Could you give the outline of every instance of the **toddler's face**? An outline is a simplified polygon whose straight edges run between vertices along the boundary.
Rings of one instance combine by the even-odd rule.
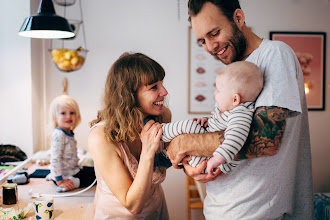
[[[219,77],[219,74],[216,78],[216,89],[214,93],[215,100],[217,103],[221,112],[232,110],[234,108],[233,101],[233,94],[231,86],[227,83],[226,76],[220,75]]]
[[[57,123],[58,127],[67,132],[70,133],[71,129],[73,128],[77,121],[77,117],[76,112],[72,107],[66,106],[60,106],[56,114]]]

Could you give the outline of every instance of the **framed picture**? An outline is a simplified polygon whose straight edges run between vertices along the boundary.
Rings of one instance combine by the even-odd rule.
[[[195,37],[191,27],[188,27],[188,34],[189,38],[188,43],[188,94],[188,113],[195,114],[209,114],[213,109],[215,105],[214,95],[215,87],[215,81],[217,73],[225,66],[222,62],[218,60],[204,50],[203,46],[198,43]]]
[[[271,31],[270,34],[270,39],[282,41],[289,45],[293,49],[296,54],[302,69],[304,78],[305,86],[305,91],[307,102],[308,110],[325,110],[325,71],[326,49],[326,32],[287,32]]]

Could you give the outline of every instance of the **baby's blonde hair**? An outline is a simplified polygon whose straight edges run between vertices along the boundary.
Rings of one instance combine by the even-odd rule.
[[[250,62],[246,61],[239,61],[231,63],[224,68],[218,73],[218,77],[221,77],[221,80],[227,80],[231,87],[234,94],[239,94],[241,97],[241,102],[251,102],[256,100],[261,91],[263,87],[263,75],[259,68],[254,64]]]
[[[72,108],[75,110],[77,119],[76,122],[72,128],[73,131],[77,126],[78,126],[81,121],[81,116],[78,104],[77,103],[71,96],[65,95],[62,95],[58,96],[51,102],[49,111],[50,125],[51,129],[55,129],[58,126],[56,118],[57,110],[58,112],[59,107],[63,106],[67,106]]]

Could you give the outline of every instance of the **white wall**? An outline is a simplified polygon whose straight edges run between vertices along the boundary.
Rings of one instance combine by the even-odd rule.
[[[87,42],[89,52],[85,64],[81,70],[70,73],[63,73],[56,69],[47,50],[51,44],[49,40],[30,40],[16,36],[24,18],[30,14],[28,2],[8,1],[1,8],[1,16],[10,16],[11,19],[0,19],[1,26],[5,28],[0,37],[0,104],[0,142],[16,144],[22,147],[24,151],[31,155],[33,146],[37,149],[46,148],[48,143],[45,138],[44,123],[49,104],[54,97],[62,93],[62,81],[64,77],[68,78],[69,86],[68,91],[79,103],[83,119],[81,123],[75,131],[79,147],[87,150],[88,122],[95,118],[97,111],[100,107],[100,101],[107,72],[113,62],[125,51],[137,51],[145,53],[159,62],[166,69],[165,85],[169,92],[169,105],[173,115],[173,120],[188,118],[196,116],[187,114],[188,68],[187,58],[188,48],[188,25],[186,11],[187,0],[142,0],[138,1],[130,0],[106,0],[92,1],[82,0]],[[269,31],[323,31],[329,33],[330,6],[327,0],[242,0],[241,4],[246,16],[246,22],[260,37],[269,38]],[[312,147],[314,188],[314,192],[325,191],[330,192],[330,162],[327,158],[330,154],[330,126],[329,77],[326,78],[326,111],[309,112]],[[185,182],[184,174],[180,171],[170,168],[166,180],[163,185],[167,200],[171,219],[185,219]],[[67,8],[67,17],[74,18],[79,17],[78,5]],[[33,9],[32,14],[36,13],[35,5],[39,5],[39,0],[31,0]],[[328,46],[326,62],[329,70],[330,59],[330,50]],[[63,8],[56,6],[58,15],[63,15]],[[82,42],[80,38],[75,40]]]
[[[31,155],[33,151],[32,124],[32,108],[31,85],[32,76],[31,73],[31,41],[28,39],[19,37],[17,33],[23,21],[23,18],[16,15],[21,14],[25,15],[30,13],[30,5],[29,1],[16,2],[7,0],[5,4],[1,4],[0,11],[0,22],[2,29],[0,36],[0,144],[12,144],[21,148],[27,155]]]

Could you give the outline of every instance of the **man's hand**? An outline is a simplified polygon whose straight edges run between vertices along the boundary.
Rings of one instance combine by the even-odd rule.
[[[202,156],[207,157],[212,157],[214,152],[218,146],[222,143],[223,139],[223,131],[219,131],[221,132],[217,132],[198,134],[182,134],[175,137],[172,141],[168,143],[167,150],[167,154],[171,161],[174,168],[178,169],[179,167],[178,165],[181,161],[186,155]]]
[[[172,166],[176,169],[182,169],[182,166],[179,166],[179,162],[180,164],[181,162],[186,156],[185,152],[181,152],[179,151],[175,152],[175,150],[179,150],[177,148],[169,147],[171,146],[170,144],[167,148],[167,154],[170,160],[171,160]]]
[[[205,174],[202,173],[205,169],[207,166],[207,161],[205,160],[196,167],[192,167],[188,162],[190,159],[191,158],[187,157],[182,160],[183,167],[184,165],[184,170],[186,174],[187,175],[191,177],[195,180],[201,183],[204,183],[215,180],[217,178],[223,175],[224,173],[223,174],[219,168],[218,168],[213,172],[214,176],[210,174],[207,173]]]

